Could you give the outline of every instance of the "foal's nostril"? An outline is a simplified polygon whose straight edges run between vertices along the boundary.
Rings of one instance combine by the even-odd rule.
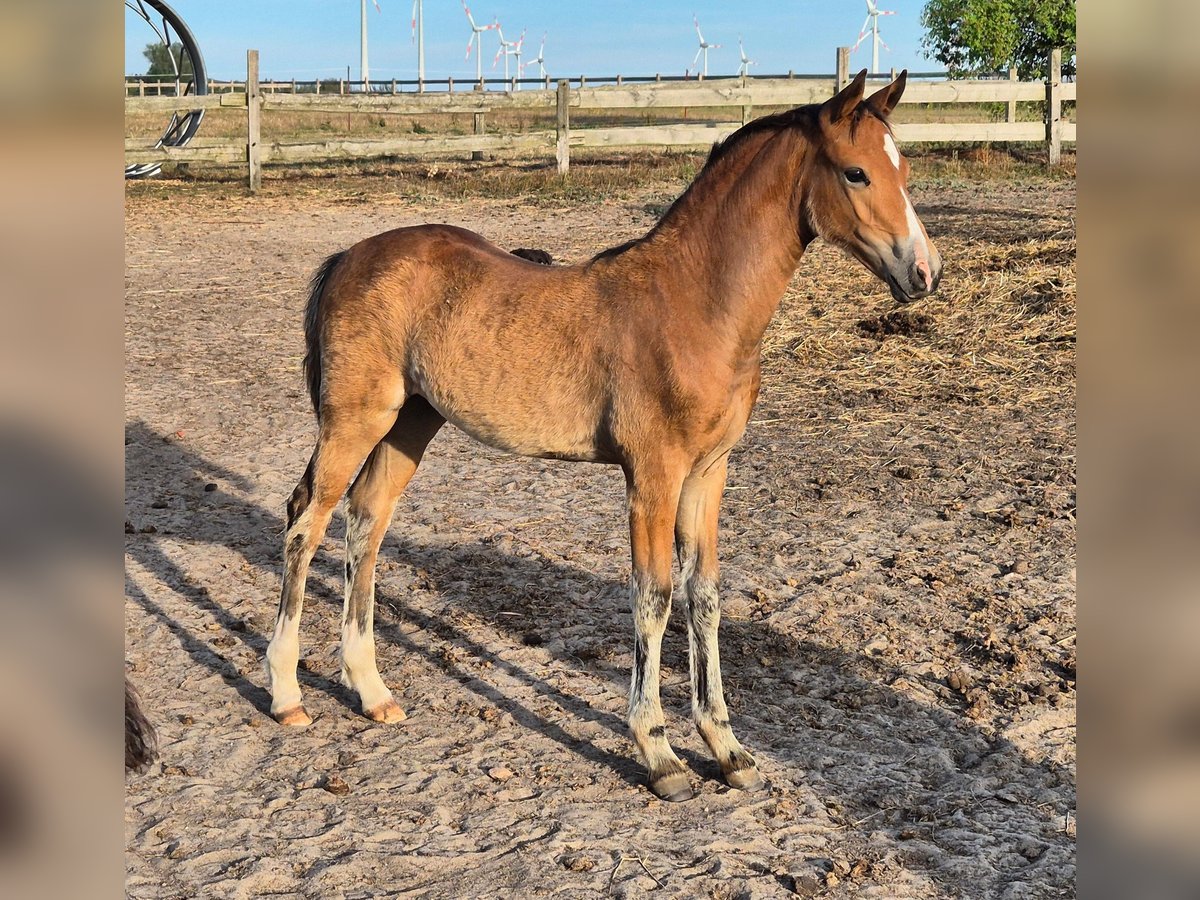
[[[928,261],[922,259],[918,259],[915,264],[916,271],[919,277],[918,282],[923,289],[927,291],[932,290],[934,282]]]

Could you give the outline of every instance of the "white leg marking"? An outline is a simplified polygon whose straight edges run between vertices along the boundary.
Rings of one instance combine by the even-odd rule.
[[[634,663],[631,684],[629,721],[635,742],[653,779],[672,772],[681,772],[685,769],[671,749],[665,735],[665,727],[660,698],[660,665],[661,643],[670,603],[670,593],[663,594],[650,584],[639,584],[636,576],[631,586],[631,600],[634,612],[635,638]]]
[[[729,715],[724,699],[718,647],[718,632],[720,613],[718,584],[709,578],[694,576],[687,581],[689,609],[689,636],[693,707],[693,720],[732,786],[751,789],[761,783],[752,757],[742,747],[730,728]]]
[[[268,687],[272,697],[271,712],[276,713],[290,709],[301,704],[301,693],[297,678],[297,669],[299,658],[299,617],[280,616],[266,654]]]
[[[368,628],[362,632],[352,619],[342,630],[342,683],[358,693],[364,711],[372,710],[393,700],[393,696],[382,680],[377,669],[372,623],[368,621]]]
[[[345,596],[342,619],[341,682],[358,693],[363,711],[369,711],[393,700],[392,694],[382,681],[377,669],[373,631],[375,576],[375,556],[369,552],[374,519],[367,516],[358,516],[351,513],[347,520],[346,552],[348,576],[345,586]],[[365,605],[365,610],[355,607],[353,600],[356,587]]]

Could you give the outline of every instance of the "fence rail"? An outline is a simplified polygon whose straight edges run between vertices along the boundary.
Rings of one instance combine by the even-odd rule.
[[[536,78],[428,79],[423,81],[400,79],[372,79],[368,82],[336,78],[297,80],[260,80],[260,91],[265,94],[347,94],[449,93],[496,88],[506,91],[520,91],[527,88],[553,90],[559,80],[566,80],[571,87],[649,83],[696,83],[720,79],[724,76],[684,75],[680,76],[656,74],[647,76],[571,76],[564,79],[548,76]],[[165,76],[125,77],[126,97],[147,97],[174,96],[188,82]],[[751,80],[834,80],[832,75],[790,72],[772,75],[760,74],[749,76]],[[208,93],[246,92],[246,81],[207,79]],[[947,72],[910,72],[908,76],[911,81],[933,79],[944,80],[949,77]],[[872,75],[875,79],[894,78],[896,72]]]
[[[573,110],[656,110],[687,108],[740,108],[742,124],[752,116],[755,107],[795,106],[823,102],[849,81],[848,48],[838,48],[838,72],[833,78],[734,78],[652,82],[573,88],[565,78],[553,90],[380,93],[264,93],[257,79],[257,51],[249,51],[246,90],[189,97],[127,97],[126,113],[233,107],[247,110],[246,138],[223,141],[198,140],[183,148],[149,147],[126,140],[126,163],[175,162],[247,163],[252,187],[261,179],[261,164],[487,151],[555,151],[560,172],[568,171],[571,148],[708,145],[731,134],[741,123],[686,123],[609,127],[570,128]],[[1062,142],[1076,142],[1076,123],[1061,121],[1061,103],[1076,100],[1076,83],[1060,81],[1060,50],[1051,53],[1050,74],[1045,83],[998,80],[918,81],[907,85],[902,104],[955,104],[1008,103],[1007,122],[903,123],[894,126],[899,139],[910,142],[1045,142],[1049,164],[1057,164]],[[340,139],[317,142],[262,142],[260,132],[261,112],[275,110],[394,114],[474,114],[474,134],[417,136],[377,140]],[[508,110],[554,111],[555,130],[508,134],[486,133],[483,126],[487,113]],[[1037,102],[1045,105],[1044,122],[1017,122],[1016,102]]]

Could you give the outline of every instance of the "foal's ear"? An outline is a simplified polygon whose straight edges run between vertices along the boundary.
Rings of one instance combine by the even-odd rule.
[[[822,105],[822,115],[830,124],[835,123],[853,111],[862,102],[867,75],[867,71],[864,67],[854,78],[850,83],[837,94]]]
[[[899,102],[906,85],[907,71],[905,68],[892,83],[884,87],[867,99],[866,103],[883,118],[887,118]]]

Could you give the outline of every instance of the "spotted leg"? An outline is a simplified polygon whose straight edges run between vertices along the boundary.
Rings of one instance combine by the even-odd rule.
[[[303,726],[312,721],[302,705],[297,673],[299,657],[299,627],[309,565],[325,533],[334,509],[344,494],[351,478],[375,445],[390,429],[396,417],[396,410],[382,409],[376,412],[362,412],[356,417],[324,417],[319,428],[317,446],[306,470],[288,503],[288,522],[285,535],[283,584],[274,632],[266,653],[267,680],[272,699],[270,712],[281,724]]]
[[[373,624],[376,562],[379,549],[391,521],[397,501],[415,472],[426,448],[445,420],[422,397],[412,397],[405,403],[388,435],[375,447],[350,491],[347,505],[346,588],[342,627],[342,682],[358,694],[364,716],[376,721],[391,723],[404,720],[405,715],[380,677],[376,663]]]
[[[660,648],[670,610],[672,587],[671,539],[681,479],[666,474],[658,467],[648,472],[629,473],[629,510],[633,569],[631,587],[635,639],[629,715],[631,733],[648,770],[649,786],[656,795],[666,800],[680,801],[692,798],[687,769],[674,753],[668,743],[660,700]]]
[[[676,543],[683,570],[683,587],[687,597],[693,718],[699,731],[720,766],[728,785],[750,792],[764,786],[753,757],[742,747],[732,731],[723,692],[718,646],[720,611],[718,588],[717,534],[719,509],[727,471],[726,456],[707,468],[694,472],[685,480],[681,493],[676,522]]]

